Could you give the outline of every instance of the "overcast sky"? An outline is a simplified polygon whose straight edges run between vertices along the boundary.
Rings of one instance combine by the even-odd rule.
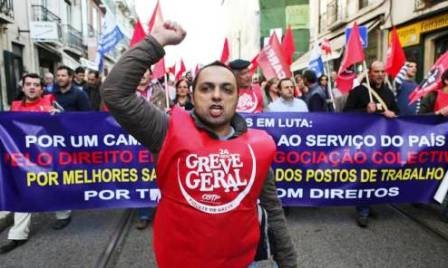
[[[182,56],[188,69],[194,68],[197,63],[206,64],[211,62],[220,58],[225,36],[224,31],[223,18],[221,9],[221,4],[222,0],[160,0],[163,18],[166,20],[173,20],[181,24],[188,33],[185,39],[179,46],[171,46],[166,48],[166,63],[167,67],[172,65],[175,61],[179,61]],[[137,13],[143,24],[147,24],[156,4],[157,0],[134,0]]]

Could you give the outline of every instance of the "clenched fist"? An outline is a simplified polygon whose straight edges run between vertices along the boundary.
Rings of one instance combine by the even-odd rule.
[[[155,26],[152,32],[152,36],[163,46],[170,45],[176,45],[180,43],[184,39],[186,35],[186,31],[178,24],[176,22],[168,21],[167,21],[163,23],[163,24]]]

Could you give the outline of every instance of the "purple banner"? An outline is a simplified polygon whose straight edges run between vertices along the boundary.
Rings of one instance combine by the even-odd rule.
[[[314,206],[414,202],[432,202],[434,194],[444,177],[448,162],[447,138],[448,130],[448,121],[442,117],[428,116],[387,119],[381,116],[360,114],[298,113],[265,113],[245,116],[249,126],[264,129],[274,136],[278,149],[273,165],[279,194],[285,206]],[[156,177],[151,154],[132,137],[124,132],[108,113],[65,113],[52,116],[45,113],[15,113],[5,112],[0,114],[0,210],[17,211],[44,211],[70,209],[154,206],[160,197],[155,181]]]

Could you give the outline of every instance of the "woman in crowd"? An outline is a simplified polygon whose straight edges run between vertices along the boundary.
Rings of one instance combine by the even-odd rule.
[[[271,79],[267,81],[264,87],[264,107],[268,107],[269,104],[273,102],[277,99],[279,98],[279,93],[277,85],[278,83],[278,79],[276,78],[271,78]]]
[[[328,76],[324,74],[320,76],[318,82],[319,85],[326,91],[327,91],[328,81]]]
[[[193,108],[193,103],[192,105],[189,89],[189,84],[187,79],[182,79],[178,81],[177,81],[175,85],[176,91],[176,96],[174,100],[174,106],[180,107],[186,110],[192,110]]]

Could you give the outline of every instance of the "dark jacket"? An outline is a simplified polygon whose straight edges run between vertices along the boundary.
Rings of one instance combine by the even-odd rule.
[[[326,94],[322,87],[320,86],[316,83],[310,85],[309,91],[307,95],[305,97],[305,102],[307,103],[309,112],[327,112],[329,111],[326,99],[327,99]]]
[[[90,111],[91,109],[90,102],[88,97],[86,93],[82,90],[77,88],[72,85],[70,89],[66,92],[62,93],[58,86],[53,93],[58,104],[62,106],[65,111]]]
[[[168,115],[135,94],[135,90],[146,69],[163,57],[164,53],[163,48],[153,37],[149,36],[132,49],[126,52],[111,71],[102,87],[103,98],[111,113],[121,125],[143,145],[150,149],[152,153],[157,154],[160,150],[168,130]],[[286,222],[281,203],[278,198],[273,174],[271,171],[265,182],[260,199],[261,205],[268,211],[268,220],[270,227],[275,233],[275,241],[274,258],[281,267],[297,267],[297,255],[287,228]],[[235,130],[234,139],[248,130],[244,119],[236,113],[231,123]],[[192,114],[197,127],[208,132],[211,137],[218,138],[214,132],[207,128],[195,115],[193,110]]]
[[[415,115],[417,112],[417,102],[413,103],[414,104],[409,104],[409,97],[410,95],[418,85],[415,81],[409,80],[404,80],[398,88],[397,91],[397,104],[399,108],[401,116],[402,115]]]
[[[343,111],[346,112],[367,112],[367,106],[370,101],[369,95],[367,87],[362,84],[350,91],[346,104]],[[387,106],[389,110],[395,112],[398,116],[399,112],[399,109],[394,96],[393,92],[383,83],[381,87],[377,89],[373,89],[383,100]],[[375,103],[379,103],[378,102],[375,97],[372,96]],[[379,110],[376,112],[380,113],[384,112],[384,110]]]
[[[432,91],[422,98],[420,102],[420,106],[418,112],[418,114],[430,114],[435,113],[434,109],[437,97],[437,91]]]

